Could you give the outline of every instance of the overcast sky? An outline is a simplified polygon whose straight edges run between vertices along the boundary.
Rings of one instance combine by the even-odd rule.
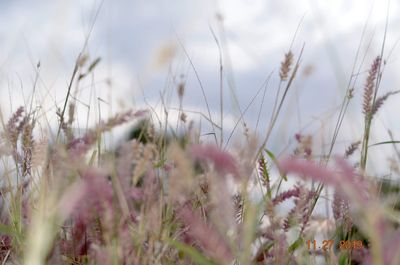
[[[212,30],[223,47],[224,79],[224,124],[227,135],[239,117],[238,109],[234,107],[232,93],[236,94],[241,110],[244,110],[265,80],[272,73],[267,91],[259,129],[261,133],[265,130],[279,79],[279,65],[291,44],[298,25],[299,29],[291,49],[297,59],[301,49],[305,45],[299,75],[291,90],[269,147],[278,152],[292,139],[295,132],[313,133],[317,145],[328,141],[338,114],[337,110],[348,82],[364,26],[366,30],[360,48],[360,56],[355,67],[362,69],[355,87],[355,96],[350,106],[349,116],[343,125],[343,133],[339,140],[345,145],[361,138],[362,127],[361,104],[362,90],[367,71],[373,59],[380,54],[387,15],[389,19],[384,59],[388,58],[380,93],[399,89],[399,48],[395,46],[400,34],[399,5],[397,1],[392,1],[387,14],[387,1],[355,0],[224,0],[220,1],[202,0],[145,0],[27,1],[0,1],[0,82],[1,110],[6,117],[20,105],[29,103],[37,70],[36,65],[40,61],[39,77],[36,87],[34,105],[41,107],[49,113],[55,111],[55,106],[61,107],[75,61],[89,35],[87,52],[91,61],[100,56],[102,60],[94,74],[82,82],[78,96],[82,120],[86,119],[87,105],[92,105],[91,112],[95,116],[94,109],[101,104],[103,116],[127,107],[145,107],[143,94],[151,104],[160,106],[160,93],[165,90],[174,91],[181,80],[186,81],[186,93],[184,99],[184,109],[201,111],[207,115],[206,105],[197,79],[188,58],[192,60],[205,91],[213,119],[219,124],[219,56],[218,47],[212,35]],[[387,129],[391,128],[395,136],[400,137],[398,117],[400,97],[394,96],[383,108],[376,120],[373,135],[373,142],[388,140]],[[255,127],[262,97],[261,93],[246,113],[245,120],[251,129]],[[385,163],[393,151],[388,147],[376,147],[379,163]],[[165,103],[177,106],[177,95],[173,92],[171,100]],[[190,118],[198,121],[201,116],[192,114]],[[311,75],[304,75],[304,69],[311,69]],[[243,129],[239,126],[237,136],[242,135]],[[57,121],[54,115],[49,122]],[[304,127],[311,122],[311,127]]]

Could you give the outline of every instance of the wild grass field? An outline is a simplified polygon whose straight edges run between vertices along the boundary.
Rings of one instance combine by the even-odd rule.
[[[400,186],[398,182],[400,154],[397,146],[396,127],[388,128],[389,137],[379,142],[370,139],[379,124],[375,121],[388,102],[398,100],[397,89],[383,81],[392,53],[385,45],[387,25],[376,52],[370,61],[361,44],[354,52],[355,60],[347,63],[354,64],[337,107],[332,114],[333,126],[325,137],[324,148],[315,147],[322,131],[302,130],[288,136],[291,144],[279,140],[290,108],[296,95],[294,85],[313,69],[303,63],[307,48],[306,43],[298,43],[298,31],[294,33],[287,52],[279,55],[281,63],[249,102],[242,102],[226,84],[228,76],[223,43],[224,33],[210,28],[210,33],[219,52],[218,75],[217,98],[209,98],[196,65],[181,39],[177,38],[178,46],[189,69],[186,73],[167,72],[167,76],[181,74],[167,89],[159,88],[159,102],[156,107],[144,97],[135,99],[144,103],[108,114],[100,105],[110,105],[98,96],[98,102],[85,105],[80,93],[93,79],[103,61],[89,53],[90,33],[74,60],[61,102],[55,102],[51,110],[45,109],[38,99],[43,96],[36,89],[40,82],[40,62],[37,66],[31,93],[23,105],[14,107],[10,115],[1,107],[0,156],[1,160],[0,183],[0,264],[125,264],[130,265],[159,264],[237,265],[264,264],[292,265],[327,264],[353,265],[357,264],[400,265]],[[343,142],[341,138],[344,122],[352,105],[358,109],[362,131]],[[382,155],[382,145],[396,154],[390,162],[379,167],[390,173],[384,176],[368,166],[372,158]],[[229,128],[226,119],[228,97],[233,99],[240,113]],[[203,108],[196,112],[186,108],[185,101],[192,96],[196,88]],[[159,55],[158,61],[167,65],[174,55],[168,46]],[[244,118],[249,108],[255,108],[257,115],[249,124]],[[195,88],[182,77],[190,72],[197,84]],[[96,122],[89,123],[89,111],[95,112]],[[278,81],[266,90],[269,78],[273,78]],[[209,100],[217,103],[217,110],[210,110]],[[174,97],[176,105],[166,102]]]

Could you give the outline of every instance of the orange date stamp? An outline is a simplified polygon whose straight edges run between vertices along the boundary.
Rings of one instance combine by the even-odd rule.
[[[307,240],[307,247],[309,251],[313,251],[311,250],[318,251],[316,250],[328,251],[335,247],[335,241],[333,240],[322,240],[322,242],[317,242],[317,240]],[[362,240],[341,240],[338,245],[337,248],[341,250],[345,250],[362,249],[364,248],[364,244]]]

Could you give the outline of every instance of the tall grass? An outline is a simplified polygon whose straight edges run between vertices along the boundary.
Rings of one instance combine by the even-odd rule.
[[[281,157],[269,151],[269,139],[301,67],[301,60],[305,46],[297,53],[291,49],[285,54],[278,74],[280,81],[276,91],[272,112],[259,117],[270,117],[266,133],[260,140],[244,121],[244,140],[234,147],[224,140],[223,102],[223,50],[216,35],[212,32],[220,51],[220,124],[214,123],[203,85],[189,54],[184,50],[201,88],[214,140],[206,143],[199,135],[199,126],[189,120],[183,102],[187,90],[184,83],[179,83],[176,89],[179,106],[179,119],[174,131],[168,120],[169,109],[164,105],[166,120],[156,124],[154,110],[129,110],[99,122],[82,135],[78,135],[73,131],[76,115],[76,97],[71,95],[73,86],[79,87],[79,82],[95,69],[100,60],[96,59],[88,67],[83,56],[78,56],[68,87],[64,103],[56,114],[59,118],[58,129],[51,138],[37,137],[37,114],[26,106],[19,107],[7,121],[2,120],[0,155],[5,165],[2,175],[0,229],[0,258],[3,264],[24,264],[28,265],[51,264],[400,264],[399,245],[400,241],[398,195],[397,183],[375,179],[366,169],[372,118],[395,91],[377,97],[378,84],[382,73],[380,55],[373,62],[365,82],[362,108],[365,120],[364,135],[341,153],[331,156],[349,101],[354,97],[352,88],[345,97],[329,152],[322,161],[313,149],[313,135],[295,134],[296,144],[291,153]],[[134,132],[116,148],[102,148],[103,135],[125,123],[138,125]],[[327,200],[332,206],[325,215],[315,211],[318,200]],[[352,165],[349,158],[357,155],[361,144],[359,164]],[[332,196],[324,196],[322,190],[332,191]],[[243,121],[244,109],[237,124]],[[385,144],[397,144],[393,139]]]

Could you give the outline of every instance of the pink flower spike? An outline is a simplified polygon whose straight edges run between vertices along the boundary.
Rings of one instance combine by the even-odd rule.
[[[68,189],[64,194],[60,200],[58,208],[63,220],[67,219],[73,212],[78,206],[81,201],[84,197],[87,191],[87,187],[85,182],[81,181],[79,181],[75,183],[70,187]]]
[[[190,237],[199,242],[204,251],[214,259],[220,264],[231,264],[234,257],[230,247],[220,233],[213,227],[204,223],[199,215],[195,214],[189,206],[185,205],[178,211],[177,215],[180,220],[188,227],[188,233]]]
[[[287,158],[279,161],[279,169],[287,173],[297,173],[301,178],[321,182],[326,185],[329,185],[343,192],[343,194],[356,200],[360,203],[370,199],[368,193],[368,183],[357,175],[352,167],[348,165],[346,161],[340,158],[336,158],[336,164],[339,170],[337,171],[330,170],[325,167],[316,164],[312,162],[294,158]]]
[[[340,186],[340,181],[334,176],[333,172],[327,169],[317,165],[312,162],[294,158],[287,158],[279,161],[279,169],[284,172],[289,173],[297,173],[301,177],[305,179],[312,179],[316,181],[320,181],[326,184],[336,186]]]
[[[200,160],[205,162],[212,163],[217,172],[221,174],[231,173],[235,177],[239,177],[239,172],[236,163],[235,159],[228,153],[224,151],[213,145],[209,144],[210,145],[194,145],[191,149],[193,157]]]

